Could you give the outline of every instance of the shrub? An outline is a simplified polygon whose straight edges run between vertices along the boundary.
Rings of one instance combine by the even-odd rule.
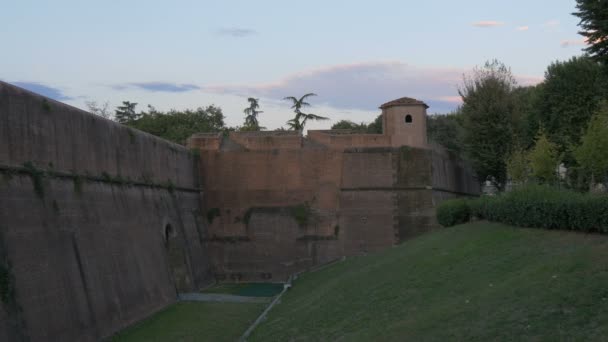
[[[470,219],[470,209],[466,199],[456,199],[452,200],[446,201],[440,204],[437,209],[437,219],[440,224],[445,227],[448,227],[468,222]]]
[[[555,188],[549,186],[529,185],[494,197],[482,197],[465,202],[461,200],[453,205],[452,201],[444,202],[438,209],[437,214],[439,222],[443,225],[440,215],[447,215],[451,213],[442,213],[441,208],[445,207],[467,205],[471,217],[523,227],[529,227],[551,229],[567,229],[583,231],[594,231],[608,233],[608,195],[583,194]],[[450,223],[449,217],[443,218],[444,222]]]

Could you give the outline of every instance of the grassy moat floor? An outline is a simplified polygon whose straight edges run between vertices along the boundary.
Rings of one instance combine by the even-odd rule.
[[[113,337],[112,341],[144,342],[169,341],[173,342],[184,341],[236,341],[265,308],[267,304],[251,303],[225,303],[203,302],[180,302],[126,330]]]
[[[348,259],[319,271],[302,275],[252,334],[248,341],[314,341],[323,340],[368,341],[376,340],[391,341],[557,341],[564,340],[605,341],[608,331],[608,236],[568,232],[515,228],[499,224],[479,222],[441,230],[422,236],[382,253]],[[118,341],[211,341],[236,340],[263,309],[264,304],[249,304],[181,303],[118,336]]]

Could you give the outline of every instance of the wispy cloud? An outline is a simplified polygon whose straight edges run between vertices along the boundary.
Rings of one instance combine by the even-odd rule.
[[[117,90],[124,90],[130,88],[136,88],[152,92],[163,92],[178,93],[201,89],[198,85],[190,84],[179,84],[164,82],[138,82],[132,83],[120,84],[112,85],[111,88]]]
[[[515,29],[518,31],[527,31],[529,30],[529,26],[519,26]]]
[[[478,21],[471,24],[476,27],[486,28],[490,28],[494,27],[503,26],[504,24],[503,22],[495,21]]]
[[[45,85],[41,83],[35,82],[9,82],[17,86],[38,94],[45,96],[52,99],[60,101],[64,101],[73,100],[74,97],[67,96],[62,90],[58,88]]]
[[[337,65],[314,69],[290,75],[278,81],[270,83],[249,85],[210,85],[202,87],[202,91],[210,93],[231,94],[242,96],[254,96],[274,100],[279,100],[286,96],[298,96],[310,92],[320,94],[316,101],[337,109],[346,109],[375,110],[381,104],[392,99],[404,96],[413,97],[427,102],[433,112],[445,112],[455,109],[459,103],[457,89],[462,80],[462,75],[470,70],[454,68],[424,68],[412,66],[398,61],[388,61]],[[527,77],[519,78],[521,84],[530,84],[537,83],[542,79]]]
[[[552,20],[545,22],[544,25],[542,25],[548,28],[555,28],[561,25],[559,20]]]
[[[234,37],[240,38],[249,36],[254,35],[258,32],[252,29],[235,27],[231,27],[229,28],[222,28],[216,31],[218,35]]]

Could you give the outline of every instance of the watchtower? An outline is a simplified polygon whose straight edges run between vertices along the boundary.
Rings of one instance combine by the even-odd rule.
[[[429,107],[423,102],[412,98],[404,97],[386,103],[381,106],[382,111],[383,133],[391,137],[391,145],[394,147],[405,146],[420,147],[424,148],[428,146],[427,133],[427,117],[426,109]]]

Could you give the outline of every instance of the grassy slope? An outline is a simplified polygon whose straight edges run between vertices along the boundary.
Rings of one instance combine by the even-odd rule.
[[[255,330],[250,341],[283,340],[408,340],[412,341],[445,340],[603,340],[608,334],[608,236],[514,228],[498,224],[476,223],[447,229],[415,239],[383,253],[348,260],[317,272],[303,275],[270,313],[268,319]]]
[[[265,308],[267,304],[233,303],[182,302],[174,305],[144,321],[124,331],[113,337],[112,341],[130,342],[139,341],[145,342],[160,341],[236,341],[241,335]]]

